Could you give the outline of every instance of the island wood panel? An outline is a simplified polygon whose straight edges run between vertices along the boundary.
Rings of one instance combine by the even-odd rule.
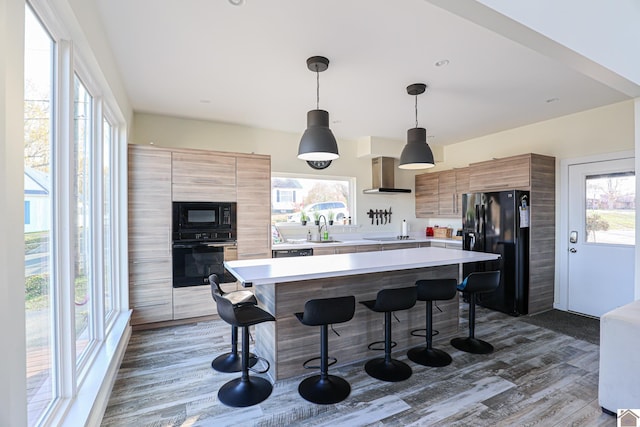
[[[446,170],[448,171],[443,171],[438,174],[438,214],[442,216],[453,215],[456,211],[456,174],[454,170]]]
[[[271,258],[271,171],[270,156],[256,156],[250,157],[238,156],[237,161],[237,227],[238,259],[248,259]]]
[[[552,309],[554,300],[555,260],[555,169],[555,158],[535,154],[531,154],[531,181],[530,254],[529,315]]]
[[[174,201],[236,201],[236,157],[232,155],[225,155],[221,153],[202,150],[187,151],[175,150],[172,154],[172,197]]]
[[[470,192],[481,192],[498,191],[514,189],[528,190],[531,184],[530,177],[530,164],[531,154],[525,154],[511,157],[470,164]]]
[[[272,364],[269,373],[277,380],[307,373],[301,364],[306,360],[319,355],[319,327],[302,326],[293,313],[303,312],[305,301],[312,299],[354,295],[356,299],[356,314],[350,322],[334,325],[341,337],[329,333],[329,347],[331,355],[338,358],[338,365],[345,365],[354,361],[382,356],[381,352],[368,350],[367,346],[370,342],[383,340],[384,331],[383,324],[384,314],[372,312],[357,302],[375,298],[378,291],[385,288],[413,286],[416,280],[434,278],[458,278],[458,265],[446,266],[349,276],[256,286],[256,295],[262,307],[276,316],[276,322],[268,322],[256,325],[256,353],[265,358]],[[396,312],[400,322],[393,321],[392,338],[399,344],[392,352],[398,354],[413,346],[425,344],[424,338],[411,336],[410,331],[425,327],[425,303],[419,301],[413,309]],[[444,335],[456,333],[458,329],[459,303],[457,295],[453,300],[437,302],[442,312],[434,311],[434,328]]]
[[[415,175],[415,214],[417,218],[428,218],[435,215],[438,215],[438,174],[430,173],[423,174]]]

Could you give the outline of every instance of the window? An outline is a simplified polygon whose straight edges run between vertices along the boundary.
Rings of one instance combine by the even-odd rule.
[[[53,172],[52,151],[53,96],[54,60],[56,45],[43,25],[27,5],[25,15],[24,161],[25,175],[25,294],[28,424],[35,425],[53,403],[59,394],[55,378],[54,368],[57,364],[56,337],[54,327],[54,298],[53,273],[52,210],[54,195],[51,177]]]
[[[351,196],[355,187],[355,178],[345,177],[326,177],[296,176],[289,174],[273,174],[272,179],[272,224],[293,223],[302,224],[302,213],[304,212],[309,221],[314,221],[322,215],[329,221],[333,221],[337,224],[344,224],[355,210],[353,207],[354,203]],[[351,220],[355,222],[355,217]]]
[[[98,345],[103,340],[117,341],[126,327],[127,309],[118,298],[127,284],[115,277],[123,271],[118,268],[120,224],[115,214],[122,181],[117,179],[118,139],[113,136],[123,134],[123,125],[118,123],[117,106],[94,94],[111,97],[109,91],[95,85],[104,80],[92,74],[92,65],[86,63],[67,37],[58,37],[50,28],[65,32],[64,23],[40,2],[25,4],[24,125],[24,198],[26,361],[28,422],[29,426],[50,425],[53,419],[63,419],[67,413],[76,416],[89,408],[70,409],[83,389],[99,388],[101,376],[106,375],[106,359],[112,355],[114,346]],[[97,357],[99,352],[108,357]]]
[[[612,244],[635,245],[635,172],[625,172],[617,173],[587,176],[586,181],[586,235],[586,243]]]

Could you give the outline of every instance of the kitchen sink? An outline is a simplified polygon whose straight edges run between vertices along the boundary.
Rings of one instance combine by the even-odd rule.
[[[315,240],[307,241],[310,243],[342,243],[342,242],[338,240],[334,240],[330,239],[331,240]]]

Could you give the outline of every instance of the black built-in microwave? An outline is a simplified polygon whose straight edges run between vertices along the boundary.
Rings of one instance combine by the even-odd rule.
[[[173,230],[172,237],[174,242],[183,241],[231,241],[236,240],[236,219],[237,215],[235,202],[173,202]]]

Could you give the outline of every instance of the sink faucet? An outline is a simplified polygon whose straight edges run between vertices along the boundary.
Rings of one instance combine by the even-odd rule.
[[[324,215],[320,215],[318,218],[318,229],[319,239],[324,241],[322,233],[322,228],[324,227],[327,233],[327,237],[328,235],[328,229],[326,217]],[[321,220],[324,219],[324,224],[323,226]]]

